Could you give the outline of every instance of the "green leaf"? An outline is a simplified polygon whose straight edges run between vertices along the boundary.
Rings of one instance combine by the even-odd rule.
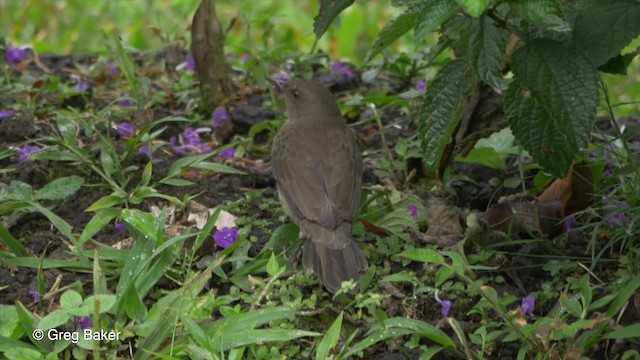
[[[269,276],[273,277],[276,276],[280,269],[279,265],[274,253],[272,251],[269,261],[268,261],[266,266],[266,270]]]
[[[36,192],[35,199],[38,200],[59,200],[64,199],[76,193],[84,183],[84,178],[77,176],[59,178],[49,183]]]
[[[2,197],[2,201],[27,201],[31,200],[33,189],[30,185],[23,182],[17,181],[15,180],[10,182],[9,186],[6,189],[6,191]]]
[[[543,30],[547,30],[559,32],[565,32],[571,30],[570,26],[567,21],[558,0],[514,0],[509,2],[511,9],[515,11],[519,16]]]
[[[441,69],[429,88],[419,116],[419,135],[422,142],[422,151],[425,161],[430,168],[435,168],[439,165],[443,152],[460,120],[465,106],[465,95],[475,82],[475,76],[467,72],[469,65],[466,61],[459,59],[450,62]]]
[[[59,326],[65,324],[69,320],[70,316],[66,311],[57,310],[50,313],[40,320],[41,321],[37,324],[38,329],[45,331]]]
[[[135,209],[122,209],[122,220],[128,225],[129,225],[145,237],[153,239],[153,241],[157,243],[158,241],[156,234],[161,229],[157,229],[154,222],[155,218],[152,214]]]
[[[429,0],[424,2],[424,6],[415,20],[414,39],[418,41],[425,37],[428,34],[432,32],[439,26],[456,13],[459,7],[455,0]]]
[[[116,167],[116,163],[113,158],[112,156],[106,147],[103,147],[100,153],[100,160],[102,167],[103,170],[105,174],[108,178],[111,178],[111,175],[115,173],[117,169]]]
[[[628,339],[640,337],[640,323],[636,323],[619,329],[614,330],[604,335],[604,338],[609,339]]]
[[[288,223],[280,226],[274,231],[272,232],[271,237],[267,243],[264,247],[263,251],[275,251],[276,253],[280,253],[284,251],[297,241],[299,236],[299,229],[297,225],[292,223]]]
[[[99,302],[98,313],[102,314],[108,311],[115,305],[116,299],[116,295],[106,294],[99,294],[90,296],[84,300],[82,306],[91,309],[91,314],[95,307],[95,302],[97,301]]]
[[[466,13],[474,17],[478,17],[484,12],[488,5],[489,0],[456,0],[464,9]]]
[[[596,67],[602,65],[615,56],[632,40],[640,34],[640,2],[633,0],[597,0],[591,5],[579,11],[575,21],[573,33],[576,46],[584,51]]]
[[[71,146],[76,146],[77,131],[77,127],[75,123],[74,123],[68,118],[59,114],[57,117],[57,123],[58,129],[62,137],[67,144]]]
[[[419,12],[426,6],[427,2],[412,3],[407,10],[396,18],[386,23],[383,29],[379,32],[367,54],[365,62],[369,61],[396,40],[413,28],[416,22],[416,18]]]
[[[476,20],[478,31],[471,37],[469,45],[469,52],[471,59],[471,64],[477,76],[483,81],[492,87],[499,88],[503,88],[503,76],[502,72],[504,65],[504,55],[508,33],[503,29],[496,27],[491,19],[486,16],[483,16]]]
[[[219,163],[215,163],[202,161],[203,162],[198,162],[191,165],[193,168],[206,170],[221,173],[231,174],[246,175],[244,171],[239,170],[229,166],[224,165]]]
[[[319,333],[294,329],[292,330],[275,328],[277,329],[250,329],[238,332],[230,333],[226,333],[211,340],[221,351],[225,351],[242,346],[267,342],[288,342],[297,338],[304,337],[313,337],[323,335]]]
[[[332,349],[337,345],[339,338],[343,317],[343,311],[339,314],[318,344],[315,357],[316,360],[324,360],[328,358],[329,352]]]
[[[165,184],[163,185],[178,186],[189,186],[195,184],[192,182],[187,180],[174,178],[170,178],[170,179],[163,180],[159,183]]]
[[[316,36],[316,39],[320,39],[334,20],[337,15],[345,9],[354,3],[354,0],[320,0],[319,3],[320,6],[318,14],[314,19],[314,32]]]
[[[410,260],[431,264],[445,264],[444,258],[437,252],[429,249],[417,248],[419,249],[413,248],[415,249],[408,249],[397,255]]]
[[[12,235],[4,226],[1,222],[0,224],[0,241],[9,249],[11,253],[17,257],[27,256],[27,252],[25,246],[16,239]]]
[[[495,149],[491,148],[474,148],[466,155],[468,156],[463,157],[460,155],[456,156],[455,161],[462,163],[473,163],[481,165],[502,171],[506,171],[507,167],[505,162],[508,155],[504,153],[498,153]]]
[[[561,178],[566,176],[569,167],[578,151],[587,146],[590,136],[592,123],[599,100],[597,72],[582,53],[570,45],[550,40],[533,40],[513,55],[512,64],[515,80],[510,84],[505,97],[505,112],[509,120],[513,133],[523,146],[541,165],[555,176]]]
[[[157,194],[157,190],[151,187],[146,186],[142,186],[144,187],[137,188],[130,197],[130,202],[133,204],[138,204],[145,198],[153,196]]]
[[[64,161],[82,161],[82,158],[75,154],[67,151],[48,151],[44,150],[35,153],[31,155],[33,159],[38,160],[43,160]]]
[[[87,208],[84,212],[90,212],[113,207],[117,205],[121,205],[124,204],[124,198],[121,196],[114,193],[114,194],[109,195],[101,198],[96,201]]]
[[[29,205],[35,209],[43,214],[60,232],[62,234],[75,246],[77,246],[76,240],[72,232],[72,226],[55,214],[48,209],[36,202],[29,202]]]
[[[96,211],[96,213],[87,224],[84,228],[82,233],[79,239],[79,244],[83,244],[90,239],[97,233],[101,230],[115,218],[120,216],[120,209],[104,209]]]
[[[152,163],[150,160],[145,166],[144,170],[143,171],[140,183],[141,186],[147,186],[149,183],[151,179],[152,171]]]
[[[8,338],[16,335],[20,336],[21,332],[19,328],[19,320],[18,316],[17,311],[14,305],[6,305],[0,304],[0,337],[4,337]],[[0,352],[5,351],[0,346]]]
[[[82,296],[77,292],[73,290],[67,290],[61,295],[60,300],[60,306],[65,310],[79,307],[83,301]]]

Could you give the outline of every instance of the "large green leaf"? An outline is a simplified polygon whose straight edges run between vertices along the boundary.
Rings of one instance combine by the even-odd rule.
[[[441,159],[443,152],[460,120],[465,104],[465,94],[475,82],[475,76],[468,71],[469,63],[463,59],[459,59],[450,62],[442,68],[430,86],[420,112],[419,125],[419,135],[422,142],[422,150],[426,164],[433,168],[437,167]]]
[[[574,41],[577,46],[586,52],[588,56],[596,67],[602,65],[615,56],[633,39],[640,35],[640,2],[633,0],[598,0],[592,5],[579,12],[574,25]]]
[[[77,176],[59,178],[47,184],[43,188],[36,192],[35,199],[38,200],[59,200],[67,198],[77,192],[84,183],[84,178]]]
[[[418,15],[415,21],[415,28],[414,32],[415,40],[418,41],[428,34],[432,32],[440,25],[452,16],[456,12],[459,7],[455,0],[429,0],[424,2],[424,6]]]
[[[512,60],[512,68],[516,80],[510,84],[505,99],[505,111],[515,136],[526,150],[544,167],[555,176],[564,178],[576,153],[588,144],[592,123],[599,98],[598,93],[598,78],[596,70],[582,53],[571,45],[549,40],[534,40],[515,53]]]
[[[525,20],[544,30],[563,32],[571,30],[558,0],[512,0],[509,4],[514,11]]]
[[[407,9],[400,15],[386,24],[383,29],[379,32],[366,56],[366,63],[374,57],[396,40],[413,28],[416,22],[417,15],[432,1],[425,1],[423,2],[411,3]]]
[[[474,17],[478,17],[482,14],[489,4],[489,0],[456,0],[456,2],[460,4],[464,8],[465,12]]]
[[[503,84],[503,77],[502,70],[504,66],[504,55],[508,33],[504,30],[493,25],[493,21],[486,16],[482,16],[477,20],[478,31],[471,37],[469,45],[469,51],[472,66],[477,76],[483,81],[493,87],[501,88]]]
[[[320,6],[318,14],[314,19],[314,32],[317,39],[321,38],[333,21],[338,14],[348,7],[354,3],[354,0],[320,0],[319,3]]]

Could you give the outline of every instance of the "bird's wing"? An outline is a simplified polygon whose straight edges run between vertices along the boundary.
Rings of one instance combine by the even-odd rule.
[[[287,138],[286,141],[276,141],[280,145],[274,148],[272,160],[274,174],[277,180],[279,193],[284,206],[292,217],[303,218],[331,229],[335,228],[343,222],[352,220],[359,206],[362,165],[360,153],[347,128],[325,130],[308,134],[295,133],[293,137],[284,127],[278,135]]]

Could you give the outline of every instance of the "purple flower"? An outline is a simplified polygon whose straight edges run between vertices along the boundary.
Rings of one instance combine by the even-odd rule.
[[[38,291],[34,290],[31,290],[28,292],[31,297],[32,298],[34,302],[39,302],[40,298]]]
[[[170,145],[172,149],[175,153],[183,155],[190,154],[202,154],[211,152],[211,148],[207,145],[203,145],[199,137],[199,133],[205,132],[209,130],[208,128],[202,128],[198,129],[186,128],[180,136],[179,139],[174,136],[170,137]]]
[[[235,153],[235,149],[232,147],[223,151],[218,154],[217,155],[218,158],[222,158],[226,159],[229,158],[233,158]]]
[[[188,71],[194,71],[195,69],[195,61],[193,57],[191,56],[189,56],[184,66],[184,69]]]
[[[119,68],[118,64],[114,64],[108,67],[110,68],[107,69],[107,73],[113,75],[118,73],[119,69]]]
[[[240,62],[243,63],[245,63],[251,56],[248,54],[243,55],[240,59]]]
[[[40,150],[40,147],[36,146],[32,146],[27,144],[22,147],[15,150],[18,157],[18,162],[23,162],[29,160],[31,154],[32,154]]]
[[[605,221],[608,226],[612,228],[618,228],[624,226],[628,221],[626,217],[623,213],[618,212],[614,212],[610,214],[609,214],[606,219]]]
[[[418,217],[418,210],[416,205],[410,204],[408,205],[407,206],[407,210],[415,221]]]
[[[287,75],[283,74],[279,74],[275,76],[272,79],[282,85],[285,84],[290,81],[290,77]]]
[[[216,231],[213,236],[215,242],[218,246],[222,248],[226,248],[230,246],[237,240],[238,236],[238,232],[237,228],[231,228],[225,227],[221,229]]]
[[[350,69],[343,65],[339,62],[333,62],[331,69],[341,73],[345,75],[349,81],[350,80],[354,77]]]
[[[521,303],[520,310],[522,315],[525,316],[533,316],[533,312],[535,308],[535,298],[531,296],[526,296],[528,297],[523,298]]]
[[[213,111],[212,116],[212,126],[215,130],[216,129],[221,125],[222,121],[227,121],[231,120],[229,113],[226,110],[223,106],[219,106]]]
[[[5,119],[3,118],[11,117],[14,113],[14,111],[10,110],[0,109],[0,120]]]
[[[127,107],[133,106],[134,103],[133,100],[128,97],[129,96],[125,94],[122,100],[119,101],[120,106]]]
[[[91,86],[88,82],[84,81],[81,79],[79,79],[75,86],[75,89],[80,92],[83,92],[88,90],[92,87]]]
[[[439,300],[439,299],[436,301],[440,304],[441,308],[441,314],[443,318],[445,318],[449,316],[451,310],[451,306],[452,306],[451,302],[447,300]]]
[[[116,223],[114,226],[115,230],[117,231],[121,231],[125,230],[125,225],[121,223]]]
[[[149,158],[153,158],[150,146],[146,145],[143,146],[142,146],[138,149],[138,153],[142,153],[147,155]]]
[[[416,84],[416,86],[417,90],[421,92],[425,92],[426,90],[426,84],[424,80],[418,80]]]
[[[80,317],[77,321],[77,325],[82,329],[84,329],[91,328],[93,325],[91,318],[87,316],[82,316],[84,317]]]
[[[123,137],[132,137],[134,133],[134,129],[132,124],[128,122],[125,122],[118,124],[116,129],[119,135]]]
[[[574,229],[578,226],[576,219],[574,215],[570,215],[565,218],[563,224],[563,228],[564,232],[568,232]]]
[[[6,49],[5,57],[8,63],[12,65],[14,65],[18,63],[23,60],[26,54],[26,48],[22,48],[12,47],[10,44],[7,50]]]

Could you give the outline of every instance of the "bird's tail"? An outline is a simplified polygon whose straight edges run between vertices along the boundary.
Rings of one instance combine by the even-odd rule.
[[[340,288],[343,281],[352,280],[358,281],[361,272],[366,271],[368,267],[367,261],[353,239],[351,232],[351,224],[345,222],[335,230],[328,229],[318,225],[314,224],[304,232],[307,237],[306,243],[303,252],[303,257],[302,262],[304,267],[313,271],[320,279],[329,292],[334,293]]]

